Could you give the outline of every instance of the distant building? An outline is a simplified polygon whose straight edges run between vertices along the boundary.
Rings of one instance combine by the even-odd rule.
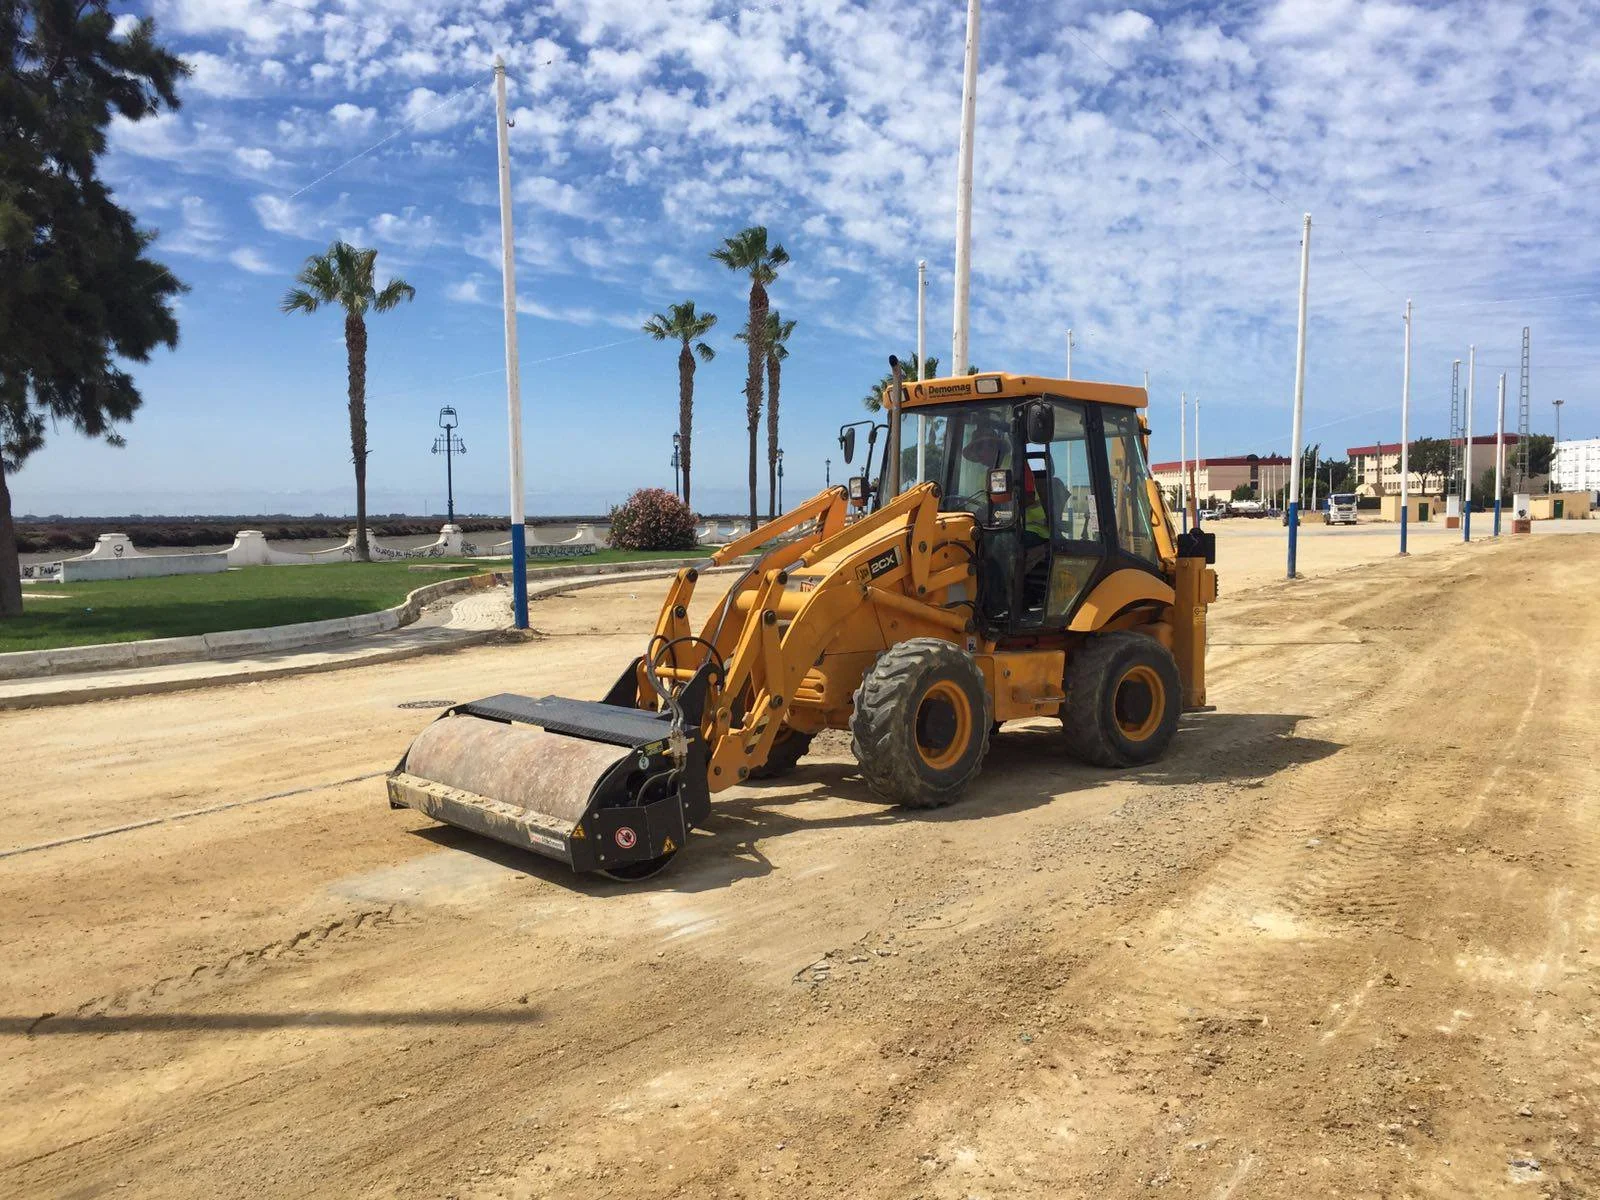
[[[1197,502],[1203,507],[1229,500],[1237,487],[1248,484],[1261,499],[1288,487],[1291,460],[1287,456],[1250,454],[1242,456],[1203,458],[1190,465]],[[1177,488],[1180,482],[1180,465],[1178,461],[1151,463],[1151,472],[1158,484],[1166,491]]]
[[[1400,492],[1400,442],[1348,448],[1346,452],[1353,464],[1355,490],[1362,496],[1379,497]],[[1494,449],[1496,438],[1493,434],[1473,437],[1473,474],[1479,475],[1494,468]],[[1446,489],[1445,476],[1440,472],[1425,478],[1414,468],[1410,473],[1409,490],[1415,493],[1445,494]],[[1506,462],[1501,465],[1506,479],[1510,479],[1511,448],[1519,441],[1516,434],[1506,433],[1503,444]],[[1459,450],[1463,440],[1455,439],[1453,443]]]
[[[1600,438],[1570,440],[1557,443],[1554,449],[1553,477],[1554,489],[1561,492],[1600,492]]]

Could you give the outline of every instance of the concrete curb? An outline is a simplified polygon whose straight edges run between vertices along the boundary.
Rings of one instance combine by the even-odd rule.
[[[317,663],[297,663],[278,666],[256,666],[240,672],[210,676],[73,687],[15,697],[0,696],[0,711],[14,711],[252,683],[298,675],[323,673],[362,666],[382,664],[484,644],[502,636],[501,631],[464,631],[449,640],[437,640],[421,645],[403,645],[354,657]]]
[[[68,677],[60,689],[13,697],[0,696],[0,711],[45,707],[239,684],[384,663],[483,644],[503,637],[508,630],[462,630],[457,635],[384,649],[368,647],[341,658],[318,662],[249,665],[235,671],[211,675],[72,686]],[[405,623],[413,621],[422,607],[441,596],[510,582],[508,572],[450,579],[414,590],[403,604],[378,613],[262,630],[248,630],[190,638],[160,639],[164,643],[212,643],[212,652],[156,661],[115,661],[105,668],[79,667],[80,671],[192,662],[243,651],[309,648],[317,641],[271,644],[246,639],[254,635],[269,635],[370,622],[372,626],[354,634],[333,633],[332,639],[393,631],[400,623],[395,615],[411,609]],[[633,575],[642,582],[668,577],[682,566],[705,560],[654,560],[642,571],[633,563],[604,564],[608,571],[557,569],[530,573],[530,600],[610,584],[615,576]],[[157,644],[153,641],[68,649],[114,651]],[[743,568],[731,565],[710,569],[711,574],[731,573]],[[12,678],[39,678],[68,672],[59,670]],[[40,650],[1,658],[60,653]],[[580,578],[603,573],[604,578]],[[316,641],[331,640],[326,634]]]
[[[342,639],[375,635],[414,622],[426,605],[447,595],[490,587],[497,581],[494,573],[448,579],[413,589],[401,604],[374,612],[318,621],[182,637],[99,644],[0,654],[0,681],[188,662],[254,652],[294,649]]]

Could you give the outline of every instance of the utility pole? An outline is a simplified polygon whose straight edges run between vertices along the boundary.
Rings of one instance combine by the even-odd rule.
[[[1073,377],[1073,358],[1074,340],[1073,329],[1069,326],[1066,331],[1066,378],[1070,381]]]
[[[1498,378],[1497,419],[1495,446],[1495,460],[1493,512],[1493,536],[1499,538],[1501,531],[1502,504],[1501,500],[1504,448],[1504,431],[1506,388],[1506,376],[1503,371]]]
[[[509,156],[505,69],[502,57],[497,53],[494,64],[500,217],[503,266],[503,304],[509,433],[512,572],[514,626],[520,629],[528,629],[527,566],[524,502],[519,361],[517,339],[517,320],[511,178]]]
[[[1401,476],[1400,548],[1399,553],[1403,556],[1408,554],[1407,541],[1409,502],[1409,421],[1412,301],[1407,298],[1404,319],[1404,346],[1403,365],[1400,466]]]
[[[1197,528],[1199,524],[1199,506],[1200,492],[1198,486],[1198,471],[1201,458],[1200,444],[1200,400],[1198,392],[1193,404],[1194,426],[1193,454],[1190,460],[1190,493],[1196,505],[1195,522]]]
[[[1530,406],[1530,327],[1523,327],[1522,336],[1518,406],[1517,446],[1518,450],[1518,479],[1516,491],[1521,493],[1526,487],[1531,465],[1530,450],[1531,415]]]
[[[1465,410],[1465,429],[1463,450],[1464,474],[1464,492],[1462,526],[1464,542],[1470,542],[1470,526],[1472,486],[1472,438],[1473,408],[1475,389],[1475,345],[1469,345],[1468,370]]]
[[[1552,401],[1555,414],[1555,432],[1549,468],[1547,475],[1547,494],[1553,494],[1554,490],[1555,460],[1556,449],[1560,441],[1560,412],[1565,402],[1563,398]]]
[[[1461,454],[1460,448],[1464,436],[1461,415],[1460,374],[1461,360],[1452,360],[1451,380],[1450,435],[1449,441],[1447,494],[1453,490],[1459,501],[1463,493],[1460,486]]]
[[[1182,522],[1183,531],[1188,532],[1188,515],[1189,493],[1187,474],[1187,434],[1186,430],[1187,412],[1186,392],[1180,391],[1180,505],[1183,511]]]
[[[925,334],[926,280],[927,260],[919,260],[917,271],[917,287],[916,362],[914,377],[919,381],[924,379],[926,365]],[[926,468],[925,424],[926,418],[919,409],[917,424],[916,479],[919,484],[925,480]]]
[[[968,0],[967,30],[964,61],[963,92],[958,157],[954,299],[952,354],[949,375],[958,376],[966,372],[969,359],[968,313],[970,290],[971,215],[980,11],[980,0]]]
[[[1302,435],[1305,371],[1310,229],[1312,216],[1307,212],[1303,217],[1303,228],[1298,311],[1298,326],[1290,472],[1287,517],[1288,533],[1287,578],[1295,579],[1299,512],[1300,450]]]
[[[455,524],[453,505],[453,475],[452,460],[454,455],[466,453],[466,447],[455,431],[459,423],[456,411],[451,405],[440,408],[438,420],[440,428],[445,431],[435,438],[432,450],[434,454],[444,453],[447,467],[447,523]]]

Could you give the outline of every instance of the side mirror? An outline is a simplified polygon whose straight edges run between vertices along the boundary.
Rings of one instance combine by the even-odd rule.
[[[1011,498],[1013,487],[1011,470],[1002,468],[989,470],[987,489],[992,501],[999,503],[1003,503]]]
[[[1036,400],[1027,406],[1025,417],[1026,440],[1029,444],[1046,445],[1054,440],[1054,407],[1047,402]]]
[[[847,482],[848,493],[851,503],[856,507],[865,507],[868,496],[867,482],[864,476],[851,476]]]
[[[856,438],[856,431],[854,427],[849,427],[842,431],[839,439],[843,455],[844,462],[847,466],[852,462],[854,454]]]

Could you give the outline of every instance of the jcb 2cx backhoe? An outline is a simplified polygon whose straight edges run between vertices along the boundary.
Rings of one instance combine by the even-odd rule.
[[[1148,473],[1144,389],[1001,373],[896,384],[889,389],[887,446],[878,479],[856,476],[725,546],[672,580],[648,646],[600,701],[498,695],[454,707],[419,735],[387,782],[390,803],[620,880],[648,877],[683,848],[717,792],[794,769],[819,730],[848,728],[864,780],[884,800],[919,809],[951,803],[973,782],[1000,722],[1057,716],[1066,747],[1083,762],[1110,768],[1149,763],[1166,750],[1183,709],[1205,706],[1206,609],[1216,596],[1213,535],[1198,531],[1176,537],[1164,497]],[[706,570],[752,555],[699,630],[689,623],[689,603]]]

